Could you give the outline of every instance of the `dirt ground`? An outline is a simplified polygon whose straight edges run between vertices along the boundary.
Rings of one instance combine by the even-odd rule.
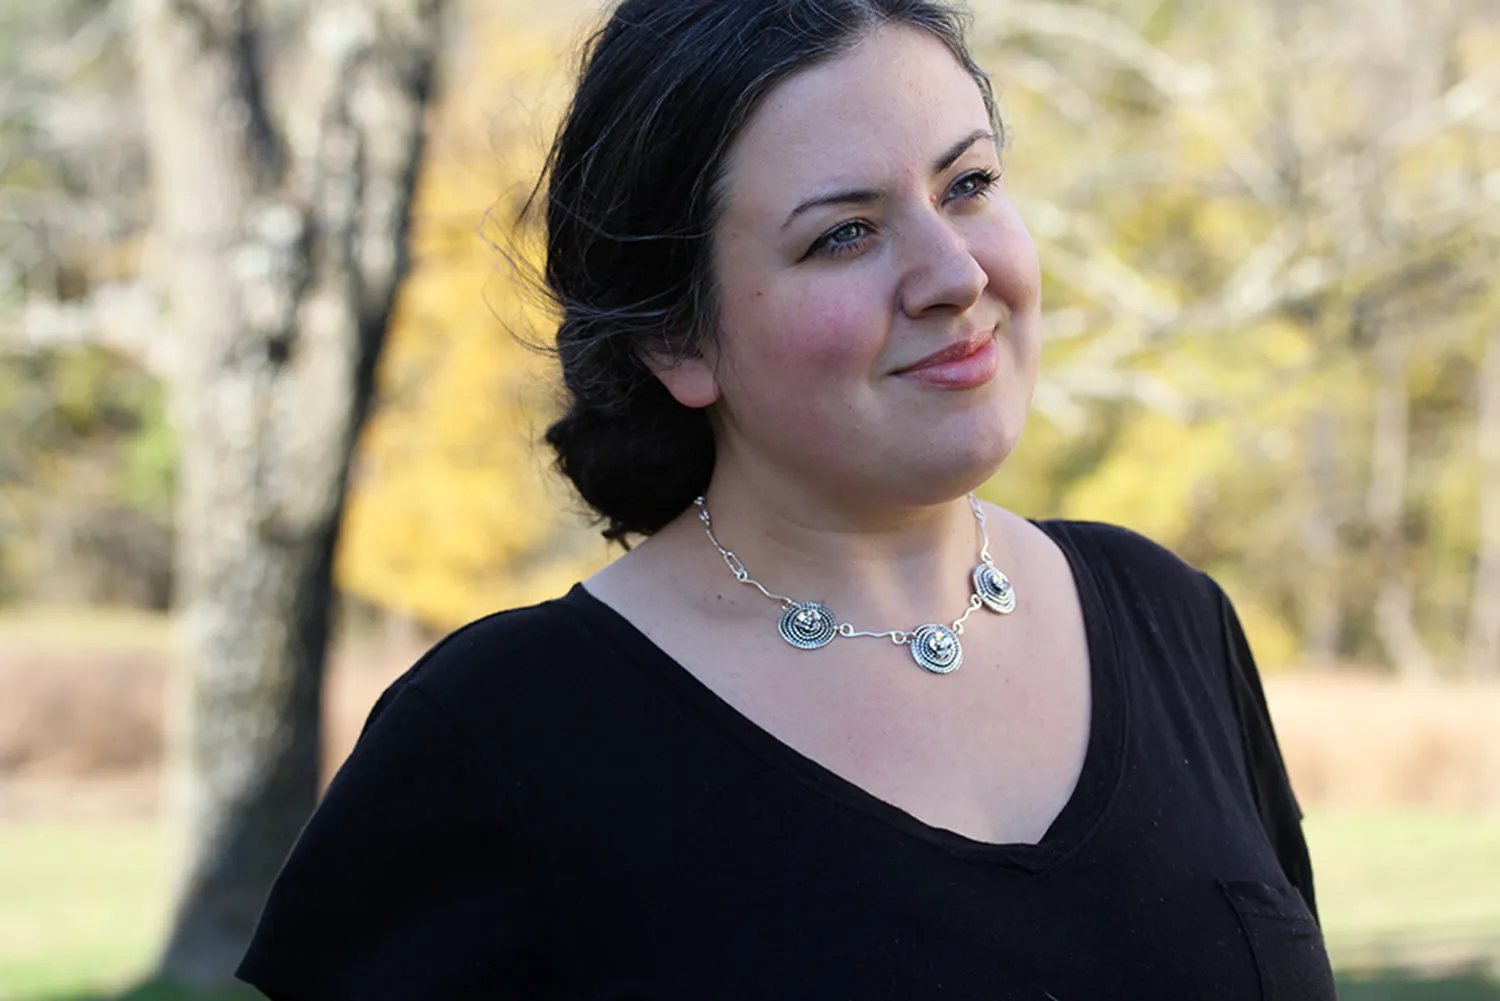
[[[157,806],[170,650],[161,634],[89,643],[13,635],[0,629],[0,816],[91,813],[114,815],[152,812]],[[1266,679],[1268,698],[1295,788],[1305,807],[1377,808],[1404,805],[1459,809],[1500,809],[1500,686],[1447,683],[1416,687],[1357,672],[1282,673]],[[332,659],[328,684],[326,765],[330,773],[349,751],[370,706],[383,688],[421,653],[411,642],[366,640],[341,646]]]
[[[75,644],[60,642],[54,637],[15,636],[0,627],[0,816],[69,815],[142,815],[154,812],[158,803],[171,656],[169,640],[155,633],[121,642],[89,640]],[[366,715],[381,691],[422,653],[411,641],[382,644],[367,640],[343,645],[331,656],[326,693],[325,773],[331,774],[351,749]]]
[[[1404,805],[1452,809],[1500,810],[1500,684],[1455,683],[1405,684],[1390,678],[1354,673],[1302,673],[1269,677],[1265,683],[1273,719],[1294,788],[1305,807],[1379,808]]]

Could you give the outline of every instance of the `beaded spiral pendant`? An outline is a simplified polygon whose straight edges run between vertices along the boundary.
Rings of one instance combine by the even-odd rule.
[[[803,602],[788,607],[783,614],[779,623],[779,632],[783,639],[792,646],[805,650],[817,649],[826,645],[835,637],[838,623],[831,610],[817,602]]]
[[[945,625],[930,623],[918,627],[913,633],[909,645],[910,654],[919,666],[933,674],[949,674],[961,667],[963,656],[962,646],[955,630]]]
[[[989,562],[981,562],[973,571],[974,592],[988,609],[1001,614],[1008,614],[1015,610],[1015,593],[1007,577]]]

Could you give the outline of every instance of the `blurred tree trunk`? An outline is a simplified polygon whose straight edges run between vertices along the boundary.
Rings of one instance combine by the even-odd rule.
[[[1471,677],[1500,677],[1500,318],[1491,315],[1485,349],[1478,380],[1476,434],[1478,474],[1479,541],[1467,632],[1466,664]]]
[[[1374,431],[1367,511],[1373,530],[1379,576],[1376,599],[1376,632],[1398,674],[1410,680],[1425,680],[1436,676],[1435,664],[1415,625],[1413,582],[1404,523],[1409,447],[1409,394],[1406,375],[1411,345],[1404,335],[1384,329],[1385,324],[1378,318],[1371,321],[1376,328],[1373,352],[1377,374]]]
[[[164,335],[174,342],[169,380],[180,449],[177,570],[185,663],[176,695],[172,800],[181,849],[177,914],[157,970],[161,977],[200,986],[227,981],[242,954],[267,889],[315,801],[318,786],[322,676],[332,605],[331,563],[353,448],[371,399],[374,369],[406,258],[410,207],[437,55],[441,0],[305,0],[298,45],[278,48],[262,35],[253,0],[133,0],[133,36],[153,170],[157,272],[167,305]]]
[[[1307,572],[1303,575],[1301,599],[1305,610],[1302,651],[1304,659],[1321,667],[1333,665],[1339,656],[1343,622],[1341,569],[1339,563],[1340,496],[1343,477],[1339,465],[1337,414],[1327,405],[1315,409],[1308,418],[1307,447],[1308,475],[1313,487],[1313,507],[1302,527],[1301,538],[1307,558]]]

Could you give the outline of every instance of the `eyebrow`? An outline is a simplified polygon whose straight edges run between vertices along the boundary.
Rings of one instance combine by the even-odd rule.
[[[833,204],[846,204],[861,205],[873,203],[881,198],[886,193],[878,189],[863,188],[837,191],[815,197],[803,202],[793,209],[783,224],[783,230],[799,215],[813,208]],[[995,134],[987,129],[977,129],[955,143],[936,159],[932,166],[932,173],[937,174],[949,168],[973,145],[983,139],[995,140]]]

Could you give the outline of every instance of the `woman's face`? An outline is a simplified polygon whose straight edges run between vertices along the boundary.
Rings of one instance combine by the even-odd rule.
[[[1034,246],[1004,190],[995,138],[979,88],[941,42],[919,29],[888,25],[845,55],[792,76],[769,92],[730,151],[714,248],[720,303],[718,338],[706,355],[660,374],[685,404],[714,406],[720,474],[735,466],[776,475],[815,491],[903,506],[950,500],[985,480],[1013,449],[1021,433],[1035,381],[1039,348],[1039,270]]]

